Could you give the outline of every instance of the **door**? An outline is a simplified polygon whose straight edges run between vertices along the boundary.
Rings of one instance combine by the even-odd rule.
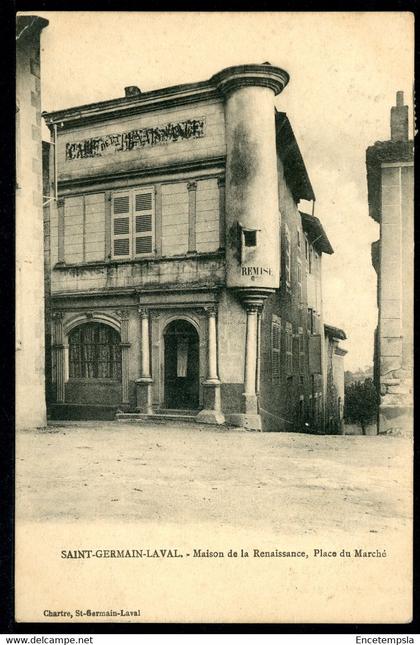
[[[165,407],[171,409],[198,409],[199,401],[199,339],[197,331],[192,324],[184,320],[177,320],[170,323],[166,329],[164,336],[164,379]]]

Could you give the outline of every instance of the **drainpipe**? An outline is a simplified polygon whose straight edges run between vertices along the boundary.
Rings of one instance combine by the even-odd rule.
[[[57,145],[58,138],[57,137],[57,124],[54,124],[54,144],[53,142],[54,148],[54,198],[56,202],[58,198],[58,176]]]

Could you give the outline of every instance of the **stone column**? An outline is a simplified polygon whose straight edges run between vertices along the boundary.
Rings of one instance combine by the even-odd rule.
[[[215,424],[220,424],[224,423],[224,416],[221,411],[220,381],[218,376],[217,361],[217,338],[216,311],[216,307],[206,307],[208,322],[207,328],[208,354],[208,367],[207,378],[203,383],[203,387],[204,409],[197,415],[197,419],[204,423]]]
[[[246,308],[247,317],[246,330],[245,372],[244,385],[244,393],[245,397],[254,403],[254,398],[256,403],[256,378],[257,356],[257,322],[258,312],[257,307],[252,305]],[[257,411],[256,404],[255,406],[255,412]]]
[[[259,332],[263,305],[266,294],[248,293],[239,290],[238,294],[246,311],[246,333],[244,379],[243,406],[243,411],[230,415],[229,420],[233,425],[241,426],[249,430],[262,430],[261,418],[259,412],[259,375],[260,347]]]
[[[65,349],[63,339],[63,312],[56,312],[53,314],[54,326],[54,339],[53,350],[55,354],[56,390],[56,403],[65,403],[65,373],[64,350]]]
[[[262,308],[260,308],[258,312],[257,333],[257,356],[256,379],[256,393],[259,401],[260,390],[261,372],[261,335],[262,313]]]
[[[246,330],[245,364],[244,387],[244,414],[243,423],[244,427],[254,430],[262,430],[261,419],[259,414],[258,397],[258,374],[259,352],[259,345],[258,334],[259,320],[261,313],[262,305],[253,304],[245,304],[247,317]]]
[[[138,411],[145,414],[152,414],[152,380],[150,370],[150,346],[149,323],[149,311],[144,308],[139,308],[139,312],[141,332],[141,359],[140,363],[141,367],[140,374],[140,378],[136,379],[136,406]]]
[[[208,308],[207,312],[208,316],[208,381],[218,381],[217,364],[217,351],[216,328],[216,312],[215,308]]]
[[[129,314],[128,310],[122,310],[117,312],[117,313],[121,320],[121,356],[122,378],[122,404],[126,406],[129,402],[129,350],[130,346],[128,328],[129,318]]]

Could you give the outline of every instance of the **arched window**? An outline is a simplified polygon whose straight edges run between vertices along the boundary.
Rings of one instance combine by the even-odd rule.
[[[89,378],[121,380],[121,343],[119,333],[110,326],[99,323],[86,323],[72,330],[69,336],[69,378]]]

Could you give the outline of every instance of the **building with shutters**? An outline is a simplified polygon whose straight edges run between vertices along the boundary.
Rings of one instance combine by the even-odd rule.
[[[372,246],[372,263],[378,275],[377,288],[378,324],[375,335],[374,377],[379,397],[379,409],[378,428],[379,433],[392,431],[410,433],[413,429],[413,353],[414,243],[414,149],[413,140],[409,140],[408,115],[408,106],[404,104],[403,92],[397,92],[396,105],[391,108],[390,127],[391,138],[387,141],[379,141],[367,149],[366,156],[369,214],[380,226],[380,237]]]
[[[145,92],[127,86],[124,97],[43,114],[53,136],[46,169],[46,190],[55,195],[44,212],[51,236],[47,256],[51,321],[49,397],[50,414],[55,417],[140,419],[177,416],[267,430],[325,429],[325,351],[321,285],[322,254],[333,252],[319,218],[299,211],[299,200],[316,200],[288,115],[275,109],[275,98],[290,80],[285,70],[266,64],[226,68],[206,81]]]

